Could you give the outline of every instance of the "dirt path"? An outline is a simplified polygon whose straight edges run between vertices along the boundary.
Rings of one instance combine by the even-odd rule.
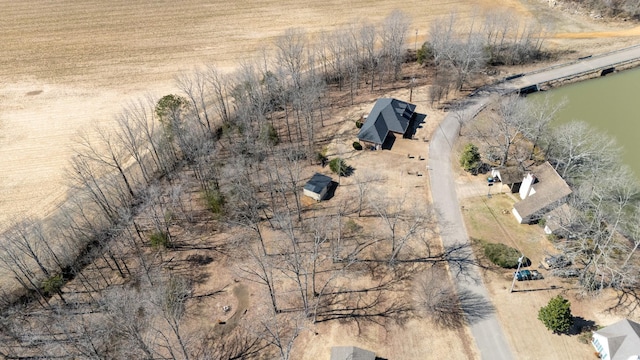
[[[588,39],[607,38],[630,37],[636,37],[640,36],[640,26],[628,29],[613,31],[590,32],[568,33],[558,33],[553,35],[553,38],[558,39]]]

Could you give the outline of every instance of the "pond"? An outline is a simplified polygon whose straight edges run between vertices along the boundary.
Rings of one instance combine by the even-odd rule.
[[[637,155],[640,150],[640,69],[633,69],[590,80],[568,85],[542,93],[535,94],[530,97],[534,99],[544,94],[549,94],[556,103],[565,98],[569,101],[564,108],[557,114],[556,124],[560,124],[575,120],[584,121],[615,138],[619,145],[623,147],[623,162],[631,168],[639,179],[640,177],[640,162]]]

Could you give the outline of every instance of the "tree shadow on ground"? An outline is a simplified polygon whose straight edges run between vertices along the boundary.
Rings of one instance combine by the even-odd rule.
[[[474,324],[488,317],[494,313],[495,309],[491,303],[483,296],[466,289],[461,289],[458,293],[459,300],[461,309],[464,314],[466,319],[469,324]]]
[[[592,331],[596,329],[596,325],[595,321],[585,319],[579,316],[572,317],[573,323],[567,334],[572,335],[579,335],[586,331]]]

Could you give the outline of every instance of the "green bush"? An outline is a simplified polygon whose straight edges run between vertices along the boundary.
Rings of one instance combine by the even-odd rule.
[[[44,293],[48,295],[57,294],[55,293],[60,293],[62,288],[64,284],[64,280],[61,274],[59,274],[50,277],[44,280],[42,284],[42,288]]]
[[[580,332],[577,339],[578,341],[584,344],[590,344],[592,339],[593,335],[594,332],[599,330],[603,328],[600,326],[593,324],[595,325],[591,325],[583,326],[579,329]]]
[[[363,124],[364,123],[360,120],[356,120],[355,124],[356,128],[360,129],[361,127],[362,129]]]
[[[541,228],[545,228],[546,224],[546,219],[544,218],[542,218],[537,221],[537,225],[541,227]]]
[[[518,260],[521,255],[521,253],[516,249],[503,244],[497,243],[483,243],[483,248],[485,256],[494,264],[503,268],[517,268],[518,264]],[[524,257],[523,263],[527,263],[530,261]]]
[[[567,333],[570,329],[573,323],[573,318],[570,307],[570,302],[560,295],[558,295],[550,300],[547,306],[540,308],[538,315],[538,319],[543,322],[546,328],[557,334],[560,333]]]
[[[345,231],[348,233],[353,234],[360,233],[363,227],[355,222],[353,219],[349,219],[345,224]]]
[[[429,60],[434,57],[433,56],[432,50],[429,43],[425,42],[417,51],[416,56],[417,62],[421,65],[425,64],[428,60]]]
[[[353,170],[343,159],[339,158],[334,158],[329,162],[329,166],[332,172],[339,175],[340,176],[346,176],[350,175],[351,171]]]
[[[220,191],[216,189],[205,191],[204,195],[204,199],[207,207],[212,213],[217,214],[221,214],[224,212],[224,208],[225,200],[224,195]]]
[[[469,143],[465,147],[460,158],[460,165],[464,170],[469,172],[477,170],[481,166],[481,161],[480,154],[477,147],[473,144]]]
[[[326,147],[320,151],[316,153],[316,159],[318,163],[322,163],[324,167],[325,162],[328,160],[326,155],[328,150]]]
[[[274,127],[274,126],[270,124],[265,124],[267,125],[263,126],[262,131],[260,135],[261,139],[266,143],[272,146],[279,144],[280,139],[277,131]]]
[[[166,233],[162,231],[156,231],[150,235],[150,243],[152,247],[156,249],[163,248],[167,248],[171,247],[169,235]]]
[[[355,141],[352,145],[354,149],[359,151],[363,149],[362,145],[359,142]]]

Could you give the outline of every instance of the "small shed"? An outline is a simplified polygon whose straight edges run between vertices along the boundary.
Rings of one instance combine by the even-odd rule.
[[[340,346],[336,347],[331,347],[331,360],[375,360],[375,353],[364,349],[353,346]]]
[[[308,182],[304,185],[304,189],[303,191],[304,195],[314,199],[317,201],[321,201],[325,197],[332,182],[332,178],[323,174],[315,173]]]

